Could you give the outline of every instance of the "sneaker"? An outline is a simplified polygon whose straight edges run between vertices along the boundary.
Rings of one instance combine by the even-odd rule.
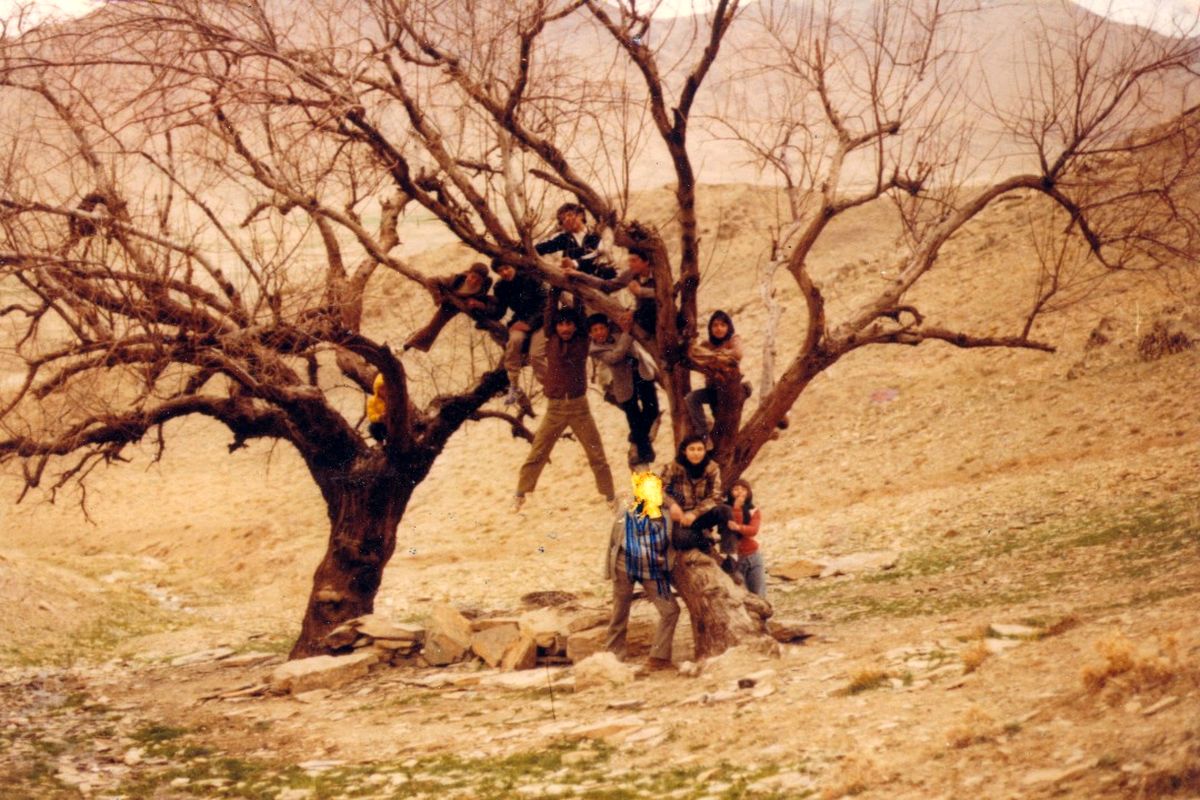
[[[504,405],[508,406],[518,404],[524,398],[524,394],[520,387],[514,386],[510,386],[508,391],[503,400]]]
[[[512,513],[519,513],[525,501],[525,495],[514,495],[513,501],[510,509]]]

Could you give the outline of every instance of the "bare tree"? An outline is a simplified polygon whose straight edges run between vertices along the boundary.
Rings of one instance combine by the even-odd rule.
[[[1051,348],[1032,337],[1034,319],[1054,304],[1062,282],[1045,275],[1022,329],[1000,337],[931,324],[906,295],[937,263],[942,246],[991,203],[1013,191],[1045,195],[1107,270],[1195,257],[1180,195],[1196,168],[1190,151],[1160,175],[1098,168],[1099,160],[1135,160],[1145,140],[1125,139],[1128,123],[1195,61],[1195,44],[1147,36],[1114,61],[1101,41],[1105,28],[1087,19],[1028,60],[1055,70],[1025,88],[1051,87],[1012,113],[998,100],[989,109],[997,131],[1028,141],[1035,163],[979,186],[963,142],[981,111],[961,112],[964,77],[954,31],[971,9],[936,3],[879,4],[847,14],[720,0],[704,15],[666,24],[632,1],[373,0],[335,12],[319,4],[248,0],[121,3],[69,30],[42,29],[2,43],[0,88],[29,112],[12,125],[0,211],[6,301],[26,379],[4,402],[0,460],[21,459],[31,488],[57,464],[52,487],[83,478],[96,464],[119,459],[124,448],[182,415],[204,414],[228,426],[235,447],[260,436],[288,441],[301,453],[329,508],[332,529],[293,656],[321,652],[326,631],[370,609],[408,500],[449,437],[468,419],[500,415],[480,408],[506,384],[501,370],[419,409],[409,395],[404,369],[385,344],[363,332],[362,301],[380,267],[434,291],[430,278],[396,255],[397,221],[406,208],[421,206],[480,257],[506,260],[612,314],[620,310],[605,284],[568,275],[536,258],[532,243],[545,232],[547,209],[568,196],[583,204],[617,244],[652,251],[659,318],[645,344],[659,361],[677,441],[689,428],[683,402],[695,368],[719,386],[714,445],[727,480],[745,470],[811,379],[857,347],[938,340],[962,347]],[[701,277],[694,152],[701,122],[718,106],[709,77],[733,43],[753,48],[754,69],[733,77],[758,83],[769,102],[725,127],[784,184],[789,206],[764,270],[787,268],[806,302],[806,333],[780,375],[768,374],[757,408],[745,422],[738,365],[694,347]],[[886,286],[834,325],[806,262],[832,218],[880,198],[893,201],[905,226],[904,249]],[[699,657],[760,634],[769,609],[725,580],[709,559],[688,557],[674,577],[694,620]],[[675,239],[627,215],[634,164],[665,153],[674,172]],[[362,394],[375,370],[386,378],[388,443],[371,448],[355,422]],[[1074,54],[1073,78],[1060,77],[1063,52]]]

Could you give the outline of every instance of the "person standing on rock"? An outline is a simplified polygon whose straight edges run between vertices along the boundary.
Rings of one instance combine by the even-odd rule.
[[[558,307],[561,290],[555,288],[549,295],[546,305],[544,327],[547,332],[546,357],[546,377],[542,388],[548,403],[527,459],[521,467],[512,509],[519,512],[527,494],[534,489],[554,447],[562,434],[569,426],[584,448],[598,489],[611,507],[615,503],[613,479],[605,455],[601,438],[591,413],[586,394],[589,341],[579,307]]]
[[[750,483],[744,479],[738,479],[732,483],[726,496],[726,500],[731,510],[731,518],[728,524],[729,529],[737,536],[737,547],[736,574],[740,575],[747,590],[766,600],[766,576],[764,562],[757,538],[761,522],[761,511],[753,502],[753,491]]]
[[[627,652],[627,628],[635,584],[640,584],[659,614],[659,621],[646,665],[652,670],[673,668],[671,657],[674,634],[680,612],[678,603],[672,595],[670,586],[671,538],[671,519],[662,514],[663,492],[661,480],[652,471],[633,474],[634,504],[617,518],[612,528],[606,564],[606,577],[613,582],[613,607],[605,647],[624,662]]]

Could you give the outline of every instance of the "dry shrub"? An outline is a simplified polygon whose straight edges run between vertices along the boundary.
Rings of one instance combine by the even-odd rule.
[[[839,798],[855,796],[864,793],[871,784],[880,782],[880,776],[874,762],[865,756],[856,754],[843,759],[841,763],[837,782],[822,790],[821,795],[822,800],[839,800]]]
[[[1084,667],[1081,675],[1084,688],[1096,694],[1106,687],[1119,681],[1120,685],[1136,692],[1170,683],[1179,674],[1178,651],[1177,639],[1173,636],[1161,637],[1154,652],[1148,652],[1138,649],[1132,641],[1118,632],[1097,641],[1094,646],[1097,651],[1105,660],[1103,664],[1091,664]]]
[[[1138,343],[1138,352],[1142,361],[1152,361],[1190,349],[1195,345],[1187,334],[1179,330],[1174,330],[1165,322],[1161,320],[1155,322],[1151,329]]]
[[[1075,628],[1081,624],[1080,618],[1072,613],[1064,616],[1046,628],[1041,638],[1045,638],[1059,635]]]
[[[963,651],[961,656],[964,667],[964,674],[968,674],[976,671],[991,654],[984,641],[978,641]]]
[[[959,724],[949,730],[947,734],[947,740],[950,746],[956,749],[962,749],[972,745],[988,741],[992,738],[990,732],[994,727],[996,720],[975,705],[967,710]]]
[[[874,669],[867,669],[860,671],[853,676],[850,682],[837,693],[843,696],[850,696],[881,687],[887,682],[890,676],[886,671]]]

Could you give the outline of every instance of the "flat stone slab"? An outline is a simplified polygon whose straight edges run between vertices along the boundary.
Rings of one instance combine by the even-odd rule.
[[[270,678],[271,690],[277,693],[292,693],[297,694],[318,689],[335,689],[366,676],[371,666],[378,662],[379,656],[371,650],[344,656],[317,656],[288,662],[276,668]]]
[[[188,666],[200,663],[215,661],[223,659],[233,655],[236,651],[232,648],[228,647],[219,647],[181,655],[171,660],[170,665],[174,667]]]
[[[842,556],[829,560],[820,574],[821,578],[831,577],[839,575],[850,575],[887,570],[895,567],[900,557],[900,552],[893,550],[881,550],[877,551],[868,551]]]
[[[789,581],[796,581],[804,579],[820,577],[825,568],[825,564],[812,560],[800,559],[783,565],[773,565],[770,570],[770,576]]]

